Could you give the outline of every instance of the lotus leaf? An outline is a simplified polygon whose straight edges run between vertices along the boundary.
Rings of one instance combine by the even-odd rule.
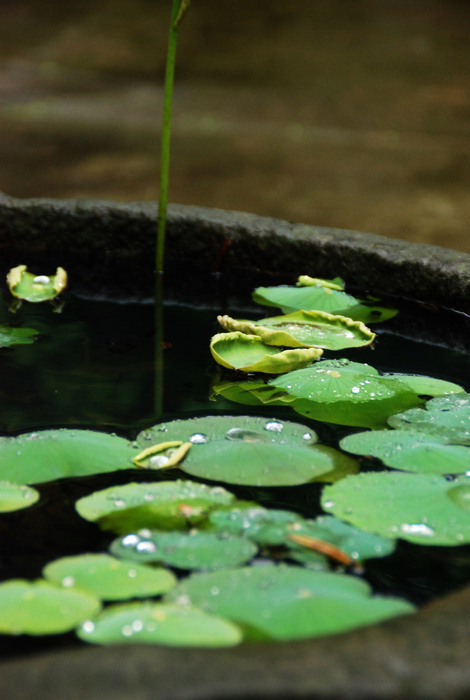
[[[56,297],[64,290],[67,285],[67,275],[64,269],[60,267],[57,268],[55,276],[35,275],[31,273],[27,272],[27,266],[21,265],[10,270],[7,276],[7,283],[13,296],[23,299],[30,302],[40,302],[52,299]]]
[[[257,548],[253,543],[240,537],[211,532],[205,532],[193,529],[188,532],[165,532],[153,530],[141,536],[130,534],[114,542],[111,546],[111,552],[116,556],[133,562],[144,563],[159,562],[182,569],[202,569],[209,570],[227,567],[236,567],[246,563],[256,555]]]
[[[381,459],[386,466],[406,471],[422,473],[453,474],[462,473],[470,469],[470,448],[457,445],[448,445],[444,438],[416,431],[394,430],[382,430],[370,432],[358,433],[342,439],[339,445],[346,451],[356,454],[372,456]]]
[[[13,579],[0,584],[0,634],[26,634],[33,635],[56,634],[68,631],[74,628],[89,617],[97,613],[100,608],[100,601],[88,591],[67,590],[43,580],[32,582],[19,579]]]
[[[391,373],[384,373],[383,376],[389,379],[394,379],[406,384],[418,395],[438,397],[448,394],[460,393],[464,393],[464,389],[460,386],[454,383],[431,377],[411,374]]]
[[[286,393],[266,384],[262,381],[256,381],[258,380],[234,382],[221,380],[220,376],[212,382],[211,388],[213,397],[220,395],[229,400],[246,405],[288,405],[296,400],[291,396]]]
[[[245,629],[247,638],[259,636],[281,640],[292,640],[337,633],[372,624],[391,617],[412,612],[414,607],[405,601],[372,596],[368,584],[358,578],[341,574],[309,570],[298,566],[269,565],[261,567],[247,567],[204,574],[193,574],[165,596],[168,600],[186,602],[199,606],[210,613],[224,616],[242,625]]]
[[[23,485],[13,484],[3,481],[5,482],[0,482],[0,512],[9,512],[27,508],[39,500],[40,496],[38,492],[34,489]]]
[[[106,554],[86,554],[58,559],[48,564],[43,570],[44,578],[54,583],[70,590],[80,589],[89,591],[101,600],[111,601],[160,595],[170,590],[176,583],[176,578],[172,573],[162,568],[152,568],[145,566],[128,564]]]
[[[176,421],[164,425],[168,438],[192,442],[194,446],[180,466],[185,472],[201,478],[237,484],[260,486],[285,486],[307,483],[322,475],[326,475],[337,467],[335,453],[318,448],[311,443],[316,436],[309,428],[300,424],[266,418],[245,416],[210,416],[202,418]],[[155,431],[145,431],[136,438],[139,443],[147,437],[157,435]]]
[[[250,335],[239,332],[216,334],[211,340],[210,348],[212,355],[218,364],[231,369],[235,369],[247,372],[260,372],[276,374],[287,372],[298,368],[307,366],[320,357],[323,351],[318,348],[300,348],[281,351],[272,346],[266,345],[258,335]]]
[[[442,546],[454,546],[470,542],[470,513],[461,508],[449,492],[456,487],[469,484],[469,477],[463,476],[451,482],[440,476],[417,474],[402,472],[370,472],[347,477],[334,485],[325,487],[322,498],[322,507],[327,511],[363,530],[390,538],[401,538],[420,545]]]
[[[260,337],[266,345],[290,347],[319,347],[330,350],[336,350],[372,344],[376,336],[361,322],[354,321],[347,317],[319,311],[300,311],[286,315],[263,319],[255,322],[247,321],[238,321],[228,316],[218,316],[219,323],[227,331],[240,332]]]
[[[36,339],[35,337],[38,333],[38,331],[31,328],[13,328],[2,325],[0,325],[0,347],[8,347],[15,344],[32,344]]]
[[[394,428],[405,430],[422,431],[435,436],[441,436],[449,443],[470,445],[470,394],[459,393],[435,398],[427,402],[425,409],[421,408],[412,409],[400,414],[391,416],[388,422]]]
[[[153,483],[131,483],[98,491],[77,501],[76,509],[83,518],[98,523],[103,530],[111,530],[117,534],[128,534],[144,528],[166,529],[183,529],[202,522],[213,509],[233,502],[234,496],[222,487],[211,488],[203,484],[179,480]]]
[[[168,604],[145,602],[110,606],[99,616],[85,622],[77,633],[81,640],[96,644],[154,644],[189,647],[225,647],[237,645],[242,639],[242,633],[236,625],[220,617],[208,614],[199,609]]]
[[[254,301],[261,304],[281,308],[284,313],[289,313],[300,310],[309,311],[320,311],[347,317],[367,324],[386,320],[398,314],[397,309],[378,306],[374,303],[378,300],[361,301],[346,293],[327,286],[320,282],[319,284],[296,287],[281,286],[277,287],[258,287],[253,294]]]
[[[380,377],[375,369],[366,364],[355,363],[345,359],[320,361],[311,367],[295,371],[269,381],[269,385],[285,391],[299,399],[292,404],[295,411],[313,419],[346,425],[368,427],[381,427],[385,425],[388,417],[392,414],[402,410],[401,406],[415,406],[422,402],[407,385],[400,382]]]
[[[95,431],[58,429],[41,431],[20,435],[14,438],[0,437],[0,479],[19,484],[32,484],[50,481],[67,477],[77,477],[125,469],[135,469],[131,459],[136,455],[136,450],[129,441],[119,437]]]

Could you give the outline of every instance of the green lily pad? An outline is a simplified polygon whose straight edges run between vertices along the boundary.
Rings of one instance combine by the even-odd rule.
[[[269,566],[247,567],[204,574],[194,574],[184,581],[165,597],[172,601],[182,601],[199,606],[209,613],[224,616],[243,626],[248,639],[257,633],[278,640],[292,640],[337,633],[376,623],[394,616],[413,612],[413,606],[404,601],[390,598],[372,597],[369,586],[359,578],[329,572],[313,571],[297,566]]]
[[[324,349],[335,350],[368,345],[374,341],[375,335],[361,322],[354,321],[347,317],[318,311],[301,311],[286,315],[263,319],[255,322],[249,321],[238,321],[228,316],[218,316],[219,323],[227,331],[240,332],[260,337],[268,345],[291,347],[320,347]]]
[[[413,390],[405,384],[379,376],[377,370],[366,364],[355,363],[345,359],[320,361],[311,367],[295,371],[268,381],[270,385],[287,392],[298,399],[292,405],[295,411],[312,419],[345,425],[368,427],[383,427],[389,416],[402,410],[406,406],[411,407],[422,403]]]
[[[0,437],[0,479],[19,484],[32,484],[50,481],[68,477],[76,477],[133,468],[132,458],[138,453],[129,441],[119,437],[95,431],[58,429],[41,431],[20,435],[14,438]]]
[[[23,509],[30,506],[39,500],[40,494],[34,489],[23,485],[13,484],[4,481],[0,483],[0,512],[9,512]]]
[[[331,287],[324,285],[322,280],[318,280],[318,284],[290,287],[286,286],[272,287],[258,287],[253,294],[254,301],[261,304],[281,308],[284,313],[290,313],[298,310],[311,311],[315,310],[348,317],[356,321],[361,321],[367,324],[386,320],[393,317],[398,313],[397,309],[375,305],[377,300],[361,301],[350,295]]]
[[[390,417],[388,422],[392,427],[403,430],[423,431],[431,435],[443,437],[449,443],[470,445],[470,394],[459,393],[432,399],[426,403],[426,408],[416,408]]]
[[[246,405],[288,405],[296,400],[296,399],[288,394],[258,380],[234,382],[223,380],[218,376],[211,384],[212,397],[219,395],[234,402]]]
[[[244,536],[263,546],[268,545],[276,546],[284,544],[290,528],[294,528],[305,522],[304,518],[295,512],[285,510],[269,509],[254,503],[237,503],[232,506],[220,508],[209,515],[208,525],[221,533],[228,533],[232,535]],[[267,532],[266,526],[270,528]]]
[[[78,637],[86,642],[97,644],[154,644],[189,647],[225,647],[237,645],[242,639],[241,630],[234,624],[220,617],[208,614],[200,609],[166,604],[147,602],[117,605],[109,607],[99,616],[85,622],[77,633]]]
[[[203,484],[180,480],[172,481],[140,484],[132,483],[99,491],[76,501],[76,511],[84,518],[97,523],[104,530],[110,530],[118,534],[128,534],[143,528],[166,529],[185,529],[203,521],[214,508],[232,503],[235,497],[222,487],[211,488]]]
[[[407,385],[418,395],[437,397],[449,394],[460,393],[465,393],[464,389],[460,386],[454,383],[427,376],[409,374],[393,373],[386,373],[382,375],[388,379],[394,379]]]
[[[140,535],[130,534],[112,543],[110,551],[116,556],[130,561],[144,564],[148,563],[159,562],[182,569],[202,569],[209,570],[227,567],[236,567],[246,563],[256,555],[257,548],[253,543],[240,537],[211,532],[206,532],[193,529],[188,532],[165,532],[153,530]]]
[[[359,433],[343,438],[340,443],[341,448],[350,453],[371,456],[381,459],[386,466],[401,470],[420,473],[453,474],[462,473],[470,469],[470,451],[467,447],[456,445],[448,445],[445,439],[416,431],[394,430],[378,431]]]
[[[293,369],[307,366],[320,357],[323,351],[318,348],[302,348],[280,351],[274,346],[266,345],[258,335],[250,335],[238,332],[222,333],[212,336],[210,347],[213,358],[217,363],[230,369],[235,369],[247,372],[263,372],[273,374],[288,372]]]
[[[44,578],[66,589],[72,590],[76,588],[88,590],[101,600],[124,600],[130,598],[139,598],[159,595],[168,591],[177,583],[176,578],[172,573],[162,568],[154,568],[126,563],[106,554],[86,554],[77,556],[65,557],[49,563],[43,570]]]
[[[7,276],[7,283],[13,296],[17,297],[30,302],[40,302],[52,299],[56,297],[64,290],[67,285],[67,274],[63,268],[58,267],[54,276],[37,275],[27,272],[27,266],[21,265],[10,270]]]
[[[37,330],[30,328],[13,328],[2,325],[0,325],[0,347],[8,347],[17,344],[30,344],[35,341],[38,334]]]
[[[33,582],[17,579],[13,579],[0,584],[0,634],[21,634],[38,635],[63,633],[74,628],[89,617],[97,613],[100,608],[100,601],[88,591],[68,590],[61,588],[46,581],[40,580]]]
[[[165,424],[167,438],[193,442],[193,447],[179,467],[184,471],[197,477],[236,484],[260,486],[285,486],[306,483],[335,469],[337,465],[331,452],[319,449],[311,443],[317,438],[310,429],[300,424],[258,417],[242,416],[208,416],[203,418],[175,421]],[[136,438],[141,444],[145,435],[149,436],[149,431],[145,431]]]
[[[327,511],[363,530],[386,537],[404,539],[417,544],[437,546],[454,546],[470,542],[470,514],[460,507],[450,493],[452,489],[462,485],[467,486],[470,478],[463,476],[450,483],[444,477],[400,472],[370,472],[348,477],[331,486],[325,486],[322,498],[322,507]]]

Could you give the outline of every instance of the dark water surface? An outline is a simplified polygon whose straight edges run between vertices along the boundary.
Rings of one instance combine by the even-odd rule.
[[[155,414],[155,325],[153,304],[122,304],[81,299],[69,294],[62,313],[55,313],[49,304],[25,304],[15,316],[9,312],[5,301],[0,308],[0,322],[36,328],[41,334],[34,344],[1,349],[0,398],[0,432],[7,435],[51,427],[83,427],[114,432],[132,439],[142,429],[157,422]],[[132,480],[128,471],[39,485],[42,500],[34,507],[0,516],[0,579],[40,577],[42,567],[52,559],[71,554],[105,551],[113,537],[78,516],[73,507],[75,500],[93,491]],[[321,423],[302,418],[287,408],[244,406],[221,399],[210,401],[210,380],[216,370],[209,351],[209,339],[218,329],[216,318],[221,309],[170,303],[164,308],[164,391],[163,420],[207,414],[255,414],[299,422],[317,430],[321,442],[336,446],[339,439],[353,429]],[[378,592],[406,597],[416,603],[423,603],[470,581],[470,547],[420,547],[401,541],[393,555],[383,559],[366,561],[366,577]],[[457,338],[455,344],[460,350],[403,337],[393,331],[413,328],[413,313],[426,316],[427,311],[405,305],[397,320],[384,323],[374,349],[356,349],[341,354],[385,371],[427,374],[459,383],[470,391],[470,355]],[[321,483],[285,488],[256,488],[222,484],[240,498],[257,501],[266,506],[297,510],[309,518],[318,515]],[[73,634],[36,638],[0,635],[0,654],[8,655],[69,644],[82,645]],[[137,480],[146,481],[181,477],[180,470],[140,473]],[[465,326],[465,317],[439,316],[441,329],[448,323],[450,331],[443,335],[452,341],[452,329]],[[259,317],[263,311],[243,310],[230,309],[235,317]],[[430,310],[433,319],[437,310]]]

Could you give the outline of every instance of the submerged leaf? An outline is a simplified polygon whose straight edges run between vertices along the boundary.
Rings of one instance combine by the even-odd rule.
[[[127,560],[141,564],[159,562],[182,569],[203,569],[208,570],[241,566],[253,558],[257,551],[257,547],[249,541],[240,537],[201,531],[193,529],[188,532],[165,532],[153,530],[142,536],[131,534],[113,542],[110,550],[114,555]]]
[[[462,473],[470,469],[470,451],[467,447],[456,445],[448,445],[445,439],[416,431],[394,430],[384,430],[354,434],[342,439],[340,443],[341,448],[348,452],[380,458],[386,466],[406,471],[422,473],[453,474]]]
[[[58,267],[54,276],[37,275],[27,272],[27,266],[21,265],[10,270],[7,276],[7,283],[13,296],[23,299],[30,302],[40,302],[52,299],[56,297],[64,290],[67,285],[67,274],[63,268]]]
[[[358,578],[341,574],[311,570],[296,566],[269,566],[248,567],[205,574],[194,574],[184,581],[166,596],[167,600],[177,601],[182,598],[213,614],[222,615],[244,626],[247,637],[264,635],[264,637],[280,640],[292,640],[338,633],[375,623],[394,616],[411,612],[415,609],[407,602],[391,598],[372,597],[368,584]]]
[[[285,391],[298,399],[292,405],[295,411],[310,418],[345,425],[368,427],[380,427],[385,425],[389,416],[401,410],[406,406],[410,407],[423,403],[407,385],[379,376],[377,370],[366,364],[355,363],[345,359],[320,361],[313,366],[271,379],[269,385]]]
[[[0,325],[0,347],[8,347],[17,344],[30,344],[34,342],[38,333],[35,329],[27,328],[14,328]]]
[[[96,597],[86,591],[78,590],[66,590],[41,579],[33,582],[18,579],[13,579],[0,584],[0,634],[23,634],[38,635],[63,633],[74,628],[89,617],[97,613],[100,608],[100,602]]]
[[[228,316],[218,316],[218,321],[226,331],[240,332],[260,337],[268,345],[291,347],[319,347],[324,349],[335,350],[370,345],[376,337],[362,322],[354,321],[347,317],[318,311],[299,311],[286,315],[262,319],[256,322],[248,321],[238,321]]]
[[[465,445],[470,445],[470,394],[459,393],[435,398],[427,402],[425,409],[420,408],[412,409],[403,413],[391,416],[388,422],[392,427],[403,430],[423,431],[431,435],[440,436],[444,438],[446,442]]]
[[[74,430],[61,429],[41,431],[20,435],[14,438],[0,437],[0,479],[19,484],[32,484],[50,481],[67,477],[75,477],[135,468],[132,461],[136,451],[130,442],[122,438],[104,433],[87,430]]]
[[[241,642],[242,636],[240,629],[232,623],[218,616],[208,614],[199,609],[168,604],[147,602],[143,603],[131,603],[112,606],[103,611],[101,615],[85,622],[77,633],[81,640],[96,644],[157,644],[188,647],[222,647],[233,646]]]
[[[83,518],[98,523],[103,530],[111,530],[117,534],[125,534],[135,532],[143,528],[168,529],[184,529],[202,522],[214,508],[232,503],[235,496],[220,487],[211,488],[203,484],[179,480],[173,481],[140,484],[132,483],[98,491],[77,501],[76,509]]]
[[[0,512],[9,512],[27,508],[39,500],[40,495],[35,489],[22,485],[14,484],[4,481],[0,482]]]
[[[280,351],[275,347],[265,344],[259,336],[246,334],[238,332],[216,334],[211,340],[210,348],[212,355],[218,364],[231,369],[235,369],[247,372],[262,372],[275,374],[287,372],[297,368],[307,366],[320,357],[323,351],[318,348],[302,348]]]
[[[322,498],[322,507],[327,511],[363,530],[387,537],[404,539],[417,544],[437,546],[454,546],[470,542],[470,514],[457,504],[451,492],[459,486],[468,487],[470,480],[466,475],[451,482],[439,476],[413,474],[404,472],[370,472],[348,477],[333,485],[325,487]]]
[[[135,565],[131,565],[106,554],[85,554],[58,559],[48,564],[43,571],[44,578],[64,588],[71,590],[80,589],[89,591],[101,600],[111,601],[160,595],[170,590],[177,583],[174,575],[166,569]]]
[[[328,474],[337,468],[336,451],[321,449],[312,444],[316,436],[308,427],[295,423],[251,416],[208,416],[203,418],[175,421],[165,424],[166,435],[171,438],[192,442],[194,446],[180,466],[187,473],[201,478],[237,484],[260,486],[274,486],[302,484]],[[140,445],[146,437],[152,439],[155,433],[151,431],[145,431],[136,438]]]

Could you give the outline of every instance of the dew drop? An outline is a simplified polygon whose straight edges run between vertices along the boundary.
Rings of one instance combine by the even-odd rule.
[[[427,536],[431,536],[435,535],[435,531],[427,525],[423,523],[407,524],[405,523],[400,526],[403,533],[410,534],[414,534]]]
[[[334,507],[335,503],[334,501],[325,501],[323,505],[326,508],[330,508]]]
[[[166,466],[170,460],[168,456],[164,455],[154,455],[149,459],[148,466],[151,468],[160,468]]]
[[[201,433],[194,433],[194,434],[190,436],[189,441],[193,444],[203,444],[208,442],[209,438],[205,435]]]
[[[125,501],[121,499],[118,499],[114,501],[114,506],[117,508],[122,508],[126,506]]]
[[[50,278],[44,275],[40,275],[33,278],[33,283],[36,284],[42,285],[46,285],[50,283]]]
[[[144,501],[149,502],[154,500],[155,496],[152,494],[145,494],[144,497]]]
[[[130,534],[126,536],[121,540],[121,545],[125,547],[133,547],[140,542],[140,537],[134,534]]]
[[[156,552],[157,547],[156,546],[153,542],[149,541],[142,541],[137,544],[136,549],[139,552],[148,553],[152,553]]]
[[[133,632],[138,632],[142,631],[144,627],[144,623],[140,620],[136,620],[132,622],[131,627]]]
[[[303,440],[311,440],[313,437],[311,433],[307,432],[303,434],[302,437]]]
[[[86,633],[91,633],[95,630],[95,626],[93,622],[91,621],[85,621],[82,625],[82,630]]]
[[[136,578],[137,574],[137,571],[134,569],[129,569],[127,576],[131,578]]]
[[[284,427],[282,423],[277,421],[270,421],[265,424],[264,429],[270,431],[277,433],[281,433]]]
[[[352,387],[351,390],[352,393],[357,394],[360,392],[360,388],[358,387]]]
[[[124,636],[128,637],[132,636],[133,632],[131,625],[126,625],[122,628],[121,632]]]
[[[63,578],[61,582],[64,587],[70,587],[74,585],[75,581],[74,577],[71,576],[67,576]]]
[[[265,442],[268,438],[260,432],[244,429],[237,428],[233,428],[228,430],[226,434],[226,438],[230,440],[241,440],[247,442],[253,443],[258,442]]]
[[[219,594],[219,588],[215,586],[213,586],[210,591],[211,595],[215,596]]]
[[[359,553],[357,551],[353,551],[351,554],[351,558],[355,560],[359,559]]]
[[[142,528],[144,529],[140,529],[137,534],[144,538],[149,538],[151,537],[151,533],[150,529],[146,528]]]

